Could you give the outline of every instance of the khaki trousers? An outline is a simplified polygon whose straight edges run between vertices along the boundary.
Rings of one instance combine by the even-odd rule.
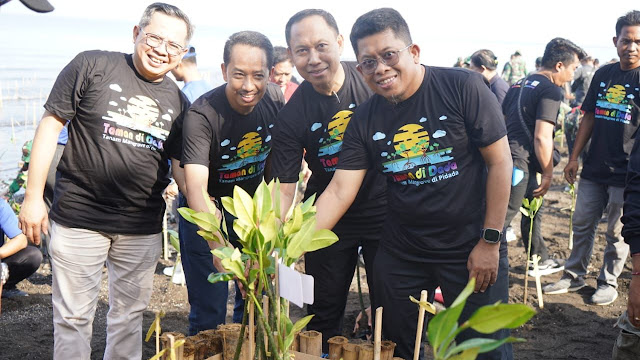
[[[54,332],[54,359],[64,360],[73,359],[85,360],[91,358],[91,348],[92,326],[100,291],[103,267],[106,262],[108,272],[109,290],[109,310],[107,316],[107,337],[104,359],[142,359],[142,324],[143,312],[149,303],[153,286],[153,276],[161,250],[161,234],[143,235],[132,235],[110,234],[83,229],[66,227],[52,222],[49,250],[52,268],[52,293]]]

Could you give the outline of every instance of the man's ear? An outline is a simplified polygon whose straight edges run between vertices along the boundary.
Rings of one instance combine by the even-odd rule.
[[[140,29],[138,25],[135,25],[133,28],[133,41],[134,45],[135,43],[140,31]]]
[[[414,44],[410,47],[410,49],[409,50],[412,55],[413,59],[414,59],[414,63],[419,64],[420,62],[420,48],[418,45]]]
[[[224,63],[221,64],[221,69],[223,77],[223,80],[226,82],[228,82],[227,76],[226,67]]]
[[[337,38],[337,42],[339,46],[340,51],[340,55],[342,55],[344,48],[344,39],[342,35],[340,34],[338,34]]]
[[[617,47],[617,43],[618,39],[616,35],[614,38],[613,36],[613,41],[614,47]]]

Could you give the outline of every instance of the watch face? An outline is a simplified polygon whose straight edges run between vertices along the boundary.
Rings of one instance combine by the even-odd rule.
[[[487,228],[489,229],[484,229],[483,237],[487,242],[494,243],[500,241],[500,231],[493,229]]]

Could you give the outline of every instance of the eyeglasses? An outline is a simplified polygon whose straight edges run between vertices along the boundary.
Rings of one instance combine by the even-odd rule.
[[[378,59],[384,64],[388,66],[392,66],[396,65],[399,61],[399,53],[411,47],[414,44],[408,44],[405,48],[395,51],[385,51],[381,56],[374,59],[370,58],[369,59],[365,59],[361,62],[357,64],[357,68],[358,66],[364,74],[369,75],[375,72],[378,66]]]
[[[167,53],[171,56],[177,56],[182,54],[186,49],[182,46],[172,41],[166,40],[159,36],[155,34],[150,33],[146,33],[141,27],[140,30],[145,36],[145,43],[149,46],[155,49],[163,44],[166,44],[165,48]]]

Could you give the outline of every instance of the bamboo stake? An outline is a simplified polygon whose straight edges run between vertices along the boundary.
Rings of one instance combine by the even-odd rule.
[[[374,346],[374,360],[380,360],[381,350],[381,337],[382,319],[383,307],[377,307],[375,314],[375,323]]]
[[[253,301],[249,301],[249,322],[248,326],[249,336],[249,355],[248,359],[251,360],[255,359],[254,358],[255,340],[255,332],[254,315],[254,311],[255,305]]]
[[[276,251],[274,254],[275,268],[275,277],[274,281],[275,287],[276,307],[276,330],[279,336],[283,336],[280,328],[281,321],[280,320],[280,310],[281,300],[280,296],[279,277],[279,265],[280,267],[279,259],[279,255]]]
[[[169,251],[168,244],[169,246],[168,237],[168,230],[167,215],[167,211],[165,210],[163,217],[163,246],[164,250],[163,253],[163,258],[165,261],[168,260],[169,256]],[[173,265],[176,266],[177,264]]]
[[[539,267],[540,256],[536,254],[533,255],[534,273],[536,284],[536,288],[538,299],[539,308],[542,309],[544,308],[543,296],[542,291],[540,278]]]
[[[169,354],[168,358],[172,360],[175,360],[175,353],[174,344],[175,340],[173,335],[169,334],[167,336],[169,340]]]
[[[155,327],[156,347],[156,354],[158,354],[160,350],[160,333],[161,331],[159,317],[159,312],[156,311],[156,316],[155,314],[157,321],[154,323],[156,323]]]
[[[269,299],[267,295],[263,295],[262,298],[262,306],[265,318],[269,320]],[[268,336],[266,331],[267,330],[263,328],[263,332],[265,348],[267,357],[271,355],[270,354],[268,343]]]
[[[421,345],[423,328],[424,322],[425,309],[423,307],[419,307],[419,311],[417,327],[415,342],[414,349],[414,353],[413,360],[418,360]],[[425,302],[427,301],[427,291],[422,289],[421,294],[420,301]]]

